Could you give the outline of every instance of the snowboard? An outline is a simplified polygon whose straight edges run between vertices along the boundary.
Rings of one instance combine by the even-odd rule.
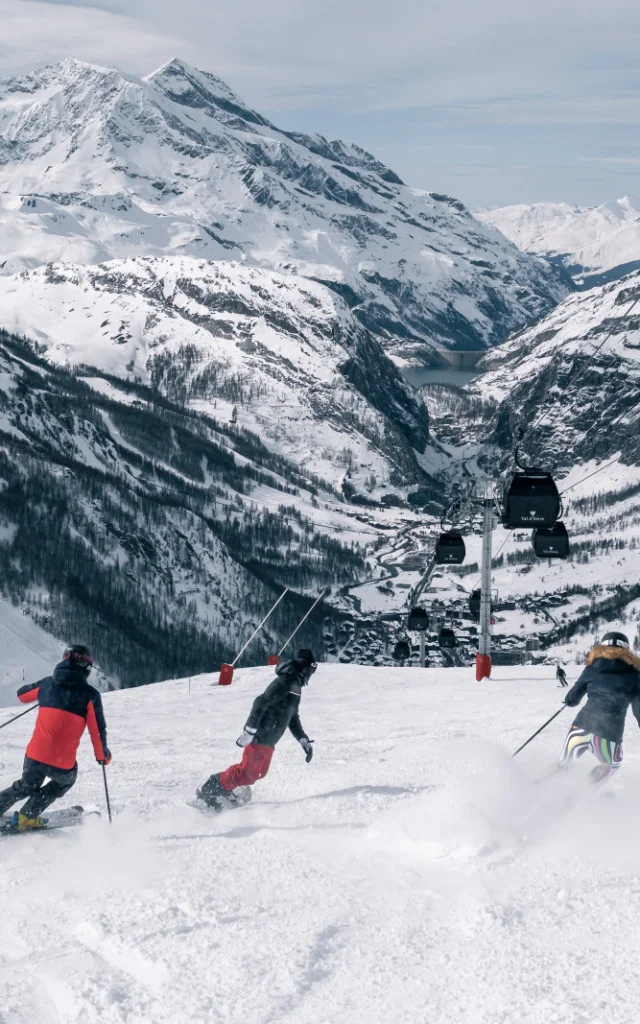
[[[208,803],[198,797],[194,800],[188,801],[188,805],[193,807],[204,813],[220,813],[227,810],[234,810],[247,805],[252,800],[252,791],[250,786],[245,786],[234,789],[230,794],[231,799],[220,796],[214,798],[212,803]]]
[[[100,817],[100,812],[96,810],[86,811],[79,804],[71,807],[52,811],[49,815],[43,814],[46,823],[36,828],[21,830],[12,824],[12,815],[5,815],[0,817],[0,835],[4,836],[11,835],[26,835],[32,833],[49,831],[61,828],[72,827],[80,825],[90,816]]]

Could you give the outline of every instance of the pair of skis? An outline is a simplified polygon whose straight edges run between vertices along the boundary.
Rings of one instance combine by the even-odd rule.
[[[43,817],[43,825],[34,828],[20,829],[13,821],[12,816],[5,815],[0,817],[0,836],[19,835],[24,835],[35,832],[44,832],[62,828],[79,826],[90,816],[100,817],[100,812],[96,810],[86,811],[78,804],[71,807],[54,811]]]

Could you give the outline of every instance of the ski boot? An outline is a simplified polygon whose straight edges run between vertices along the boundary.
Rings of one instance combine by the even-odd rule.
[[[41,817],[29,817],[18,811],[12,815],[11,826],[19,831],[26,831],[32,829],[38,829],[46,827],[49,819]]]

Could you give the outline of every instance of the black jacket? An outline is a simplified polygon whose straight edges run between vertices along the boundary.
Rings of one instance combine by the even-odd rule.
[[[587,666],[565,697],[565,703],[569,706],[576,706],[587,694],[587,702],[575,719],[573,725],[615,743],[622,742],[627,711],[630,705],[640,726],[640,659],[631,651],[620,647],[596,645],[587,658]]]
[[[253,743],[274,748],[288,727],[297,741],[308,738],[301,724],[298,711],[301,697],[301,689],[308,681],[309,676],[308,667],[303,666],[296,660],[289,660],[281,663],[276,669],[276,677],[263,693],[255,699],[245,728],[257,729]]]

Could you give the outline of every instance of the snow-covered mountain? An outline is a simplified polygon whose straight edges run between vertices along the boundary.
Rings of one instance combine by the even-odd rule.
[[[175,671],[210,669],[234,654],[286,585],[291,589],[249,653],[260,662],[291,633],[322,585],[348,584],[365,572],[364,547],[377,533],[354,518],[355,510],[339,503],[244,428],[185,411],[155,391],[87,369],[83,379],[36,356],[27,345],[0,331],[0,573],[3,594],[54,636],[90,642],[105,673],[129,685],[163,678]],[[299,636],[322,653],[323,618],[335,613],[321,604]],[[15,660],[11,643],[5,649],[7,672]],[[333,503],[330,512],[317,499]]]
[[[424,470],[436,464],[428,450],[428,414],[379,345],[338,296],[314,281],[230,262],[215,262],[175,256],[136,258],[91,266],[52,264],[0,279],[0,315],[5,327],[36,342],[40,353],[56,365],[93,366],[122,379],[138,380],[222,423],[236,422],[259,435],[272,450],[349,495],[353,491],[379,498],[387,489],[425,482]]]
[[[41,678],[50,673],[52,665],[59,661],[63,648],[63,643],[58,641],[37,624],[21,608],[0,597],[0,648],[2,652],[2,662],[0,666],[0,707],[18,704],[16,689],[26,681]],[[1,530],[6,535],[6,526]]]
[[[480,223],[455,199],[405,186],[395,174],[357,146],[280,130],[243,103],[224,83],[175,59],[143,80],[71,59],[0,84],[0,258],[5,274],[59,260],[89,265],[136,255],[190,256],[200,259],[233,260],[326,283],[352,307],[355,316],[398,358],[430,361],[435,346],[477,350],[497,343],[547,312],[567,293],[567,282],[544,261],[518,251],[491,227]]]
[[[537,632],[544,650],[565,659],[582,654],[588,643],[612,621],[624,628],[640,650],[640,546],[637,539],[640,516],[640,277],[639,271],[618,282],[570,296],[540,323],[484,356],[478,367],[484,371],[464,388],[426,386],[421,393],[429,409],[432,433],[453,446],[451,467],[462,485],[481,470],[491,477],[499,494],[515,466],[512,453],[518,444],[520,461],[553,472],[563,498],[563,520],[570,534],[571,552],[569,561],[536,559],[529,531],[506,531],[499,526],[495,531],[493,584],[501,599],[516,603],[515,609],[499,614],[496,632],[522,638]],[[460,583],[469,590],[480,581],[480,538],[466,536],[467,558],[460,574],[445,572],[430,595],[460,608]],[[405,574],[402,581],[414,585],[418,575]],[[428,538],[422,547],[433,550],[433,541]],[[421,542],[414,533],[414,549]]]
[[[564,469],[622,452],[624,464],[640,465],[640,272],[635,273],[618,282],[568,297],[550,316],[487,356],[480,362],[485,372],[464,389],[467,397],[494,405],[495,441],[508,449],[523,429],[523,450],[530,463],[551,463]]]
[[[640,267],[640,200],[627,196],[613,202],[594,207],[548,202],[515,205],[476,213],[479,220],[498,229],[523,251],[548,257],[564,266],[580,288],[591,288],[615,280]]]

